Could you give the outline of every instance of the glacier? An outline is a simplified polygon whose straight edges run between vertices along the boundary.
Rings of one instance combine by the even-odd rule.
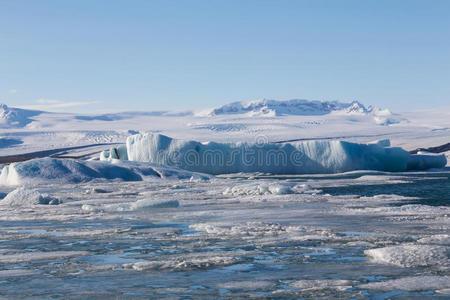
[[[104,160],[113,159],[120,159],[141,162],[147,162],[175,167],[195,172],[207,173],[212,175],[238,173],[252,173],[257,172],[275,174],[326,174],[339,173],[357,170],[372,170],[394,172],[400,172],[412,170],[422,170],[445,167],[447,161],[445,155],[436,155],[423,153],[417,154],[411,154],[402,148],[390,146],[389,140],[383,140],[375,143],[363,144],[336,140],[320,141],[322,140],[281,143],[249,143],[245,142],[231,143],[201,142],[190,140],[184,140],[174,139],[161,134],[143,133],[130,136],[127,139],[126,144],[102,153],[100,158]]]

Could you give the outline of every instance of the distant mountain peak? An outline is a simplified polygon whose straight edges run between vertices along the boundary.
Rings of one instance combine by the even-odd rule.
[[[24,110],[26,109],[12,108],[9,107],[5,104],[0,104],[0,128],[16,128],[23,127],[33,121],[33,120],[29,118],[40,114],[42,111]]]
[[[350,113],[368,113],[369,111],[364,105],[357,101],[354,101],[350,103],[344,103],[336,101],[321,101],[313,100],[295,99],[282,101],[280,100],[274,100],[262,99],[264,100],[259,100],[239,102],[235,102],[212,109],[208,111],[205,111],[201,114],[211,116],[234,114],[246,114],[250,116],[271,116],[294,115],[321,115],[328,114],[334,111],[344,111]]]
[[[364,115],[371,116],[376,123],[380,125],[389,125],[405,121],[393,115],[389,110],[371,106],[366,106],[357,101],[348,102],[330,101],[307,100],[303,99],[279,100],[264,99],[249,101],[235,102],[211,109],[198,112],[194,115],[201,117],[209,117],[225,115],[242,115],[250,117],[271,117],[292,115],[301,116],[317,116],[330,114],[332,113],[344,115]]]

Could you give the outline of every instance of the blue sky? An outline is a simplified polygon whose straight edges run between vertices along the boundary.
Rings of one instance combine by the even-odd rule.
[[[289,99],[294,98],[324,100],[358,101],[396,110],[433,108],[450,105],[450,1],[380,0],[247,1],[243,0],[210,1],[137,1],[81,1],[50,1],[0,0],[0,101],[13,106],[30,106],[42,109],[89,112],[127,110],[170,110],[195,109],[215,106],[234,101],[261,99]]]

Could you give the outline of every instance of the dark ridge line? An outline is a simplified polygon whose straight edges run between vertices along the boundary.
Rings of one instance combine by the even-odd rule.
[[[0,157],[0,164],[5,164],[10,163],[30,160],[36,158],[50,157],[61,158],[81,158],[93,153],[91,153],[78,156],[69,156],[71,155],[65,156],[62,152],[66,152],[72,150],[82,149],[87,148],[99,146],[107,146],[120,144],[122,143],[100,143],[98,144],[94,144],[79,146],[70,147],[39,151],[22,154],[4,156]]]
[[[411,154],[416,154],[420,151],[424,151],[432,153],[440,153],[448,151],[450,151],[450,143],[446,143],[448,144],[445,144],[438,146],[426,148],[420,148],[410,151]]]

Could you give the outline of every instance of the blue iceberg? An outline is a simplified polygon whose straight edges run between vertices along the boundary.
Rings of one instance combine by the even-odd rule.
[[[126,144],[126,156],[123,146],[112,154],[102,154],[103,158],[111,157],[141,162],[147,162],[175,167],[195,172],[201,172],[215,175],[244,172],[249,173],[257,172],[275,174],[317,174],[338,173],[356,170],[373,170],[395,172],[445,167],[446,159],[444,155],[411,154],[402,148],[391,147],[388,140],[370,144],[362,144],[336,140],[326,141],[309,141],[285,143],[224,143],[189,141],[174,139],[160,134],[144,133],[128,137]]]

